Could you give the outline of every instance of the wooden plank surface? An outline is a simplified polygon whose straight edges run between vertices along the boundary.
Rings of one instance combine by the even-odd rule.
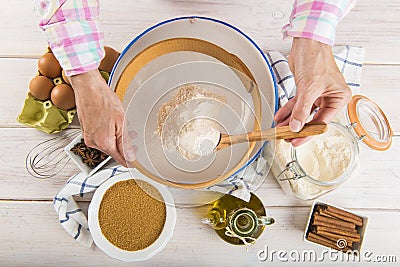
[[[269,212],[276,220],[275,224],[267,228],[254,246],[247,249],[241,246],[233,246],[222,241],[207,225],[202,225],[198,222],[206,213],[207,207],[193,209],[177,209],[177,223],[173,236],[165,249],[153,258],[143,263],[135,263],[136,266],[263,266],[271,264],[275,266],[279,264],[279,260],[275,257],[273,261],[260,262],[257,257],[258,252],[268,246],[269,251],[274,250],[284,250],[289,252],[296,249],[300,253],[304,250],[314,249],[319,256],[323,249],[317,246],[302,241],[303,233],[310,208],[286,207],[269,208]],[[5,226],[0,228],[0,265],[15,266],[99,266],[126,266],[129,265],[109,258],[96,247],[86,248],[76,244],[76,241],[65,233],[58,221],[51,202],[33,202],[19,201],[7,202],[1,201],[0,206],[0,225]],[[362,249],[372,251],[373,256],[382,255],[400,255],[400,248],[397,243],[400,238],[400,232],[396,231],[400,217],[399,211],[377,211],[376,210],[355,210],[369,217],[368,232]],[[363,263],[344,262],[350,266],[364,266],[369,264]],[[310,262],[300,263],[293,264],[297,266],[310,266]],[[325,264],[330,263],[330,258],[326,258]],[[87,204],[81,204],[82,208],[86,208]],[[373,262],[368,266],[376,266]]]
[[[281,41],[282,37],[280,31],[281,27],[286,23],[290,14],[292,0],[276,1],[250,0],[251,1],[231,0],[205,1],[155,0],[122,1],[117,4],[111,0],[101,0],[101,18],[106,38],[106,44],[121,49],[138,34],[150,26],[163,20],[179,16],[190,15],[199,15],[213,17],[224,20],[238,27],[250,36],[265,50],[275,50],[287,53],[290,47],[290,41]],[[347,15],[339,26],[337,33],[337,44],[361,46],[366,48],[366,61],[378,63],[400,63],[399,39],[400,33],[399,22],[400,0],[385,0],[381,1],[365,0],[358,2],[357,6]],[[46,43],[38,27],[38,17],[34,17],[34,1],[14,0],[2,0],[0,31],[3,37],[0,46],[0,57],[19,56],[31,56],[36,57],[42,53]],[[15,19],[15,9],[18,5],[18,18],[24,19]]]

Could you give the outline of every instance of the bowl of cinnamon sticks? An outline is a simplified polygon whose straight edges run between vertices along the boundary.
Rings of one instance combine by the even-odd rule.
[[[315,243],[322,246],[345,252],[352,250],[360,252],[365,235],[368,219],[367,217],[318,200],[314,200],[305,232],[304,239],[307,242]]]

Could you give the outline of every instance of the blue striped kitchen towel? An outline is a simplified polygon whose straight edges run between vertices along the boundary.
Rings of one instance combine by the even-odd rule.
[[[74,195],[82,196],[86,193],[93,192],[104,182],[108,179],[120,173],[127,172],[130,170],[121,166],[113,166],[109,165],[95,174],[89,177],[82,173],[72,176],[54,199],[54,206],[57,213],[61,224],[69,235],[83,245],[90,247],[93,242],[88,226],[87,219],[83,212],[73,198]],[[247,201],[250,199],[250,193],[256,190],[263,182],[268,173],[267,161],[264,157],[264,153],[261,153],[259,157],[251,164],[238,173],[218,184],[206,189],[229,194]],[[359,92],[362,64],[364,57],[364,49],[356,47],[343,46],[341,47],[334,47],[334,52],[337,65],[342,72],[349,86],[355,94]],[[288,100],[295,95],[296,90],[293,76],[289,68],[286,57],[277,52],[267,52],[266,55],[269,60],[277,82],[280,105],[284,105]]]
[[[88,176],[83,173],[76,174],[70,178],[58,194],[54,198],[53,203],[56,211],[59,217],[59,221],[68,234],[69,234],[81,244],[89,247],[94,243],[88,227],[88,222],[84,213],[73,198],[74,194],[82,197],[85,193],[93,192],[104,182],[110,178],[121,173],[130,172],[127,168],[120,166],[112,166],[112,163],[94,175]]]

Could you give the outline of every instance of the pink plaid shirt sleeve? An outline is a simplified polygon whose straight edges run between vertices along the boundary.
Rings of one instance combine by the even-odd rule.
[[[41,19],[39,25],[43,31],[51,49],[65,71],[67,76],[79,74],[98,68],[101,60],[104,56],[104,35],[100,28],[100,24],[98,19],[99,13],[99,5],[98,0],[39,0],[37,6]]]
[[[301,37],[315,40],[332,46],[334,44],[336,28],[341,19],[354,7],[356,0],[295,0],[292,12],[289,19],[289,23],[282,28],[282,32],[285,39],[287,36],[297,37]]]

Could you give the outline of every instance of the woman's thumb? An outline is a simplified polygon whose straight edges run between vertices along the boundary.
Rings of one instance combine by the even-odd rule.
[[[298,97],[296,103],[293,108],[291,117],[289,122],[289,126],[292,131],[295,132],[299,132],[303,127],[310,115],[312,107],[313,107],[314,99],[309,95],[304,94],[296,96]]]

